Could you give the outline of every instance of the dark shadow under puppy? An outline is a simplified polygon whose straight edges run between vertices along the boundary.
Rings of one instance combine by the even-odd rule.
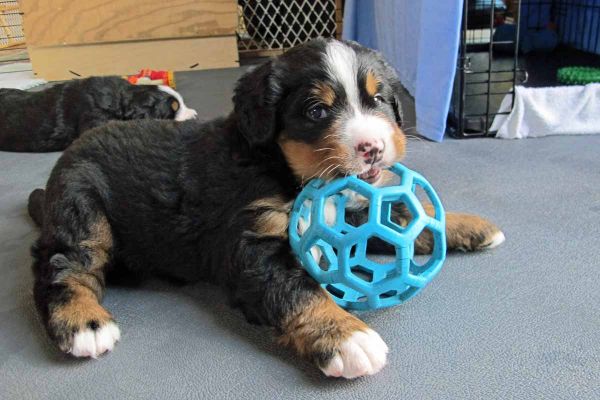
[[[59,84],[39,92],[30,92],[14,89],[0,89],[0,150],[19,152],[46,152],[63,150],[86,130],[102,125],[112,120],[165,119],[185,120],[196,117],[196,112],[186,107],[180,94],[166,86],[135,86],[119,77],[92,77]]]

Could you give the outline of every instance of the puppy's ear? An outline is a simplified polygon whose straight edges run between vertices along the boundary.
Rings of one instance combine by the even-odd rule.
[[[233,98],[234,110],[237,120],[237,127],[239,131],[251,147],[260,147],[274,141],[277,131],[277,104],[280,96],[279,91],[279,85],[275,76],[273,61],[271,60],[244,75],[238,82]]]
[[[392,106],[394,110],[395,119],[398,126],[401,127],[403,126],[403,114],[402,105],[400,99],[400,94],[404,90],[399,80],[397,80],[397,83],[392,83],[392,87],[394,92],[394,98]]]

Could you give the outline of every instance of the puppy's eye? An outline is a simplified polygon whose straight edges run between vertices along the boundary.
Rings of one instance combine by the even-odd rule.
[[[328,116],[328,112],[326,108],[320,105],[317,105],[310,108],[309,108],[306,114],[309,118],[316,121],[319,120],[326,118]]]
[[[373,98],[373,100],[377,103],[385,103],[385,100],[382,95],[378,93]]]

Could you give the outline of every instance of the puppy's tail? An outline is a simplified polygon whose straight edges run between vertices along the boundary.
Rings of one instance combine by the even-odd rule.
[[[31,192],[29,196],[28,203],[28,212],[30,216],[34,222],[39,228],[43,225],[44,213],[45,191],[46,190],[38,188]]]

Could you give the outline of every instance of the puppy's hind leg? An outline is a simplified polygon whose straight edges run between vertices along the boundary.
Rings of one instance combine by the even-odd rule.
[[[61,350],[77,357],[96,357],[112,349],[120,337],[120,332],[110,313],[100,305],[105,283],[105,269],[111,260],[113,247],[113,238],[110,226],[105,216],[95,204],[83,195],[61,194],[55,203],[50,204],[44,211],[48,213],[45,218],[42,234],[32,251],[35,259],[33,266],[34,278],[34,296],[37,307],[48,334]]]

